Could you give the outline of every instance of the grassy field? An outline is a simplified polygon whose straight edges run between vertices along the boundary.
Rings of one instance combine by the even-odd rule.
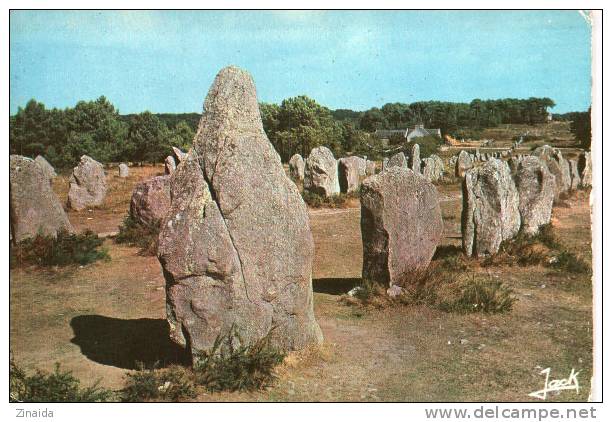
[[[273,387],[254,393],[199,393],[195,401],[513,401],[535,400],[527,395],[543,386],[542,368],[551,368],[551,378],[567,378],[572,368],[579,372],[580,392],[567,391],[549,396],[552,401],[584,401],[588,398],[592,364],[592,292],[590,275],[565,273],[542,266],[484,266],[472,261],[469,271],[507,283],[514,289],[517,302],[509,314],[450,314],[427,306],[399,306],[381,309],[347,306],[338,299],[361,280],[362,250],[358,201],[351,201],[346,208],[310,210],[310,216],[315,245],[313,276],[315,314],[326,338],[322,347],[289,355],[278,370],[279,378]],[[169,341],[165,313],[164,281],[157,258],[139,255],[137,248],[118,245],[108,238],[105,242],[112,260],[81,267],[41,269],[31,268],[10,270],[10,346],[16,361],[30,371],[36,368],[51,370],[57,361],[88,386],[98,380],[108,388],[122,388],[126,371],[134,370],[136,362],[168,364],[181,361],[181,351]],[[110,170],[107,204],[97,209],[69,213],[69,218],[78,230],[89,228],[97,232],[115,232],[129,208],[130,193],[136,181],[164,172],[161,167],[132,167],[130,179],[120,179]],[[561,244],[590,263],[591,257],[589,193],[579,190],[554,211],[552,226]],[[458,182],[438,187],[445,226],[442,246],[460,246],[461,195]],[[57,178],[53,186],[63,202],[67,196],[66,177]]]

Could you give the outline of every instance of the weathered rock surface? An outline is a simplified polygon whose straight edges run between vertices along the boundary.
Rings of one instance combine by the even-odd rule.
[[[129,175],[129,167],[124,163],[122,163],[118,165],[119,171],[119,177],[123,178],[127,178]]]
[[[304,171],[305,165],[304,160],[300,154],[294,154],[289,161],[289,167],[290,177],[295,181],[300,181],[300,182],[304,180]]]
[[[581,179],[581,186],[588,187],[592,186],[592,169],[591,152],[583,152],[579,157],[578,164],[578,168]]]
[[[389,163],[389,159],[387,158],[383,158],[382,163],[382,171],[386,171],[387,168],[388,170]]]
[[[560,151],[547,145],[544,145],[534,150],[533,155],[543,160],[548,167],[550,172],[555,176],[556,185],[555,194],[555,200],[557,200],[562,193],[569,191],[571,184],[571,177],[569,163],[563,157]]]
[[[502,241],[513,238],[519,232],[521,221],[518,207],[519,203],[519,196],[507,164],[497,159],[492,159],[480,166],[467,171],[463,183],[462,236],[463,249],[466,255],[480,257],[497,253]]]
[[[176,164],[180,163],[181,162],[187,157],[187,153],[184,152],[178,148],[173,146],[172,148],[174,155],[176,159]]]
[[[313,244],[307,209],[294,183],[285,175],[280,158],[266,137],[260,117],[254,84],[249,74],[235,67],[228,67],[219,72],[208,94],[193,151],[177,168],[171,182],[171,206],[160,232],[159,257],[166,279],[168,319],[173,340],[190,348],[196,357],[198,351],[210,349],[219,334],[225,334],[234,324],[244,343],[251,343],[269,334],[273,345],[283,350],[297,349],[322,341],[322,335],[313,313],[311,274]]]
[[[51,180],[57,176],[57,175],[53,167],[43,156],[39,155],[33,160],[40,166],[42,170],[44,175],[50,180]]]
[[[132,195],[130,205],[130,214],[135,221],[147,226],[155,226],[160,224],[166,215],[170,206],[170,175],[157,176],[139,183],[135,186]]]
[[[533,156],[529,156],[521,160],[518,164],[516,170],[516,185],[519,196],[519,210],[521,218],[521,230],[527,234],[531,235],[536,234],[541,226],[550,222],[556,184],[555,177],[549,170],[546,164],[540,158]]]
[[[578,168],[578,161],[575,159],[570,159],[568,161],[570,168],[571,183],[570,188],[572,190],[577,190],[581,184],[581,180]]]
[[[455,166],[455,175],[458,177],[464,177],[467,170],[473,168],[473,162],[470,156],[466,151],[462,150],[459,154]]]
[[[106,195],[107,188],[105,172],[102,164],[96,161],[87,155],[83,155],[80,160],[79,164],[74,169],[69,181],[70,185],[68,196],[68,206],[72,209],[79,211],[89,207],[100,206],[103,202]]]
[[[360,185],[361,179],[366,174],[366,163],[363,158],[355,156],[345,157],[338,160],[338,171],[340,190],[343,193],[349,193],[357,191]]]
[[[29,158],[17,155],[10,155],[10,169],[9,173],[10,185],[10,222],[11,236],[14,242],[19,242],[27,238],[35,236],[39,233],[54,236],[62,229],[70,232],[74,231],[58,199],[50,186],[48,177],[38,163]]]
[[[169,175],[173,174],[176,168],[176,162],[174,157],[172,156],[167,156],[164,162],[164,166],[165,174]]]
[[[406,158],[403,152],[399,152],[391,157],[388,162],[386,168],[388,169],[392,167],[395,167],[408,168],[408,166]]]
[[[376,174],[376,162],[368,160],[367,159],[366,166],[366,175],[368,176]]]
[[[321,146],[313,149],[306,161],[304,172],[304,190],[326,197],[339,193],[340,189],[338,175],[338,167],[337,162],[332,153],[327,147]]]
[[[443,226],[437,191],[434,186],[423,177],[406,168],[395,166],[384,172],[368,178],[363,183],[360,196],[361,206],[361,226],[363,245],[363,278],[381,283],[403,286],[414,280],[414,276],[429,265],[442,234]]]
[[[410,156],[410,163],[409,167],[413,172],[421,174],[421,167],[420,148],[419,144],[415,143],[412,147],[411,149]]]
[[[432,154],[431,156],[423,159],[422,162],[422,173],[424,177],[428,180],[433,182],[439,180],[443,177],[444,173],[444,162],[438,155]]]

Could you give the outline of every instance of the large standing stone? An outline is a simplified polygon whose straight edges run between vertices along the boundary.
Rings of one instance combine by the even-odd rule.
[[[124,163],[122,163],[118,165],[119,171],[119,177],[123,178],[127,178],[129,175],[129,167]]]
[[[418,143],[416,143],[412,146],[410,154],[410,163],[409,167],[413,172],[421,174],[421,164],[420,151],[420,147]]]
[[[50,180],[51,180],[57,176],[57,175],[53,167],[43,156],[39,155],[33,160],[40,166],[42,170],[44,175]]]
[[[290,177],[295,181],[303,182],[304,178],[304,170],[305,164],[302,156],[298,154],[294,154],[289,161],[289,167]]]
[[[72,231],[72,227],[57,197],[51,188],[48,177],[43,171],[39,164],[29,158],[17,155],[10,155],[10,191],[10,222],[11,236],[14,242],[19,242],[27,238],[35,236],[39,233],[46,235],[56,236],[57,232],[61,230]]]
[[[369,176],[376,174],[376,162],[374,161],[367,160],[366,165],[366,175]]]
[[[556,184],[555,195],[555,200],[557,200],[562,193],[569,191],[571,184],[571,176],[569,164],[563,157],[560,151],[556,150],[548,145],[544,145],[534,150],[533,155],[538,157],[544,161],[548,167],[550,171],[555,177]]]
[[[592,186],[592,169],[591,152],[583,152],[579,157],[578,164],[578,168],[581,179],[581,186],[588,187]]]
[[[455,166],[455,175],[458,177],[464,177],[467,170],[473,168],[473,162],[469,154],[465,150],[461,150],[459,154]]]
[[[168,318],[172,340],[190,348],[196,360],[198,351],[211,349],[218,335],[227,333],[234,324],[240,335],[241,341],[249,344],[269,334],[273,345],[283,350],[297,349],[322,341],[322,334],[314,318],[311,276],[313,245],[307,209],[295,185],[285,174],[280,158],[268,140],[263,129],[253,82],[249,74],[235,67],[227,67],[218,74],[208,94],[193,151],[177,168],[171,182],[171,207],[160,233],[159,256],[166,280]]]
[[[393,167],[409,168],[408,167],[408,166],[406,158],[403,152],[398,152],[398,153],[392,156],[389,160],[387,164],[387,169]]]
[[[132,195],[130,205],[130,214],[133,219],[142,224],[148,226],[155,226],[161,223],[167,213],[170,206],[170,175],[157,176],[139,183],[135,186]]]
[[[338,171],[340,190],[343,193],[349,193],[358,191],[361,181],[361,177],[365,176],[365,161],[363,158],[355,156],[348,157],[345,157],[338,160]]]
[[[176,168],[176,162],[174,157],[170,155],[168,156],[167,156],[164,162],[164,166],[165,174],[169,175],[173,174]]]
[[[581,185],[581,181],[579,172],[578,167],[578,161],[575,159],[569,159],[571,160],[567,160],[569,164],[570,168],[571,182],[570,190],[577,190],[580,185]]]
[[[321,146],[313,149],[306,161],[304,173],[304,190],[326,197],[340,193],[337,162],[332,153],[326,146]]]
[[[431,156],[423,159],[422,162],[422,173],[425,178],[430,181],[433,182],[440,180],[443,176],[444,172],[444,164],[442,160],[437,156],[432,154]]]
[[[106,179],[103,165],[86,155],[83,155],[78,166],[74,168],[70,181],[70,186],[68,196],[68,206],[72,209],[79,211],[89,207],[99,206],[103,203],[107,189]]]
[[[463,186],[462,233],[463,251],[469,256],[475,255],[480,257],[497,253],[502,241],[513,238],[519,232],[521,221],[518,207],[519,203],[519,196],[507,164],[497,159],[492,159],[480,166],[466,171]]]
[[[546,164],[540,158],[533,156],[529,156],[521,160],[518,164],[516,170],[516,185],[519,196],[519,210],[521,218],[521,230],[528,235],[532,235],[538,232],[540,226],[544,225],[550,222],[556,184],[555,177],[549,170]]]
[[[403,286],[413,281],[414,276],[427,267],[432,258],[443,231],[443,223],[436,188],[423,177],[408,169],[396,166],[365,180],[361,189],[361,228],[363,244],[363,278],[382,283]]]

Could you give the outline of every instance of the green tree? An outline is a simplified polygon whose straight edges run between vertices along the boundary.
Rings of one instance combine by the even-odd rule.
[[[170,132],[166,126],[161,120],[151,113],[147,111],[142,113],[135,115],[130,119],[127,136],[126,155],[133,161],[162,162],[168,152]]]
[[[195,136],[195,132],[187,122],[181,119],[176,125],[174,129],[170,131],[169,136],[169,140],[170,146],[174,146],[179,148],[184,151],[188,151],[191,147]]]
[[[576,112],[571,114],[571,118],[570,129],[574,135],[576,139],[580,141],[581,146],[589,151],[591,148],[591,140],[592,136],[591,127],[591,108],[589,108],[587,112]]]
[[[117,161],[122,159],[126,148],[125,144],[127,129],[125,124],[121,121],[118,110],[103,96],[94,101],[80,101],[74,108],[65,110],[66,122],[68,134],[62,150],[63,165],[68,166],[75,164],[79,160],[81,155],[86,154],[97,160],[102,162]]]

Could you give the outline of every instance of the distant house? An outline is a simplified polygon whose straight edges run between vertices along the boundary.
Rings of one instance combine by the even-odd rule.
[[[416,125],[413,130],[406,134],[406,139],[409,143],[413,138],[431,136],[435,136],[441,138],[441,129],[428,129],[424,128],[424,125]]]
[[[416,125],[414,129],[406,128],[408,129],[388,130],[376,130],[374,135],[381,139],[390,139],[391,136],[396,135],[400,135],[404,137],[408,143],[413,139],[419,137],[434,136],[441,137],[441,129],[428,129],[424,128],[424,125]]]

